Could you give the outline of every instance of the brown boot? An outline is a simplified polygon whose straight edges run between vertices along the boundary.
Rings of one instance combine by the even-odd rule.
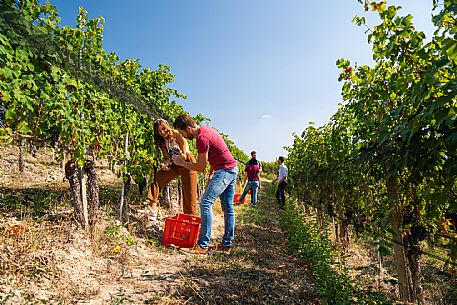
[[[199,246],[198,244],[191,248],[180,248],[180,251],[184,252],[188,254],[197,254],[204,255],[208,254],[209,249],[208,248],[204,249]]]
[[[220,251],[224,253],[225,254],[230,254],[232,249],[232,247],[227,247],[225,246],[221,243],[219,243],[216,247],[216,251]]]

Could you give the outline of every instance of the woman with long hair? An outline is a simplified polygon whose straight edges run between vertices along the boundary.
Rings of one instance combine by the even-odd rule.
[[[150,201],[152,210],[156,213],[159,194],[163,187],[176,177],[181,176],[182,182],[183,204],[183,212],[186,214],[196,214],[197,190],[197,172],[184,167],[173,164],[172,159],[172,155],[178,155],[182,158],[190,162],[196,162],[193,154],[189,151],[189,147],[186,139],[180,135],[178,131],[171,128],[167,121],[163,119],[157,119],[154,123],[154,144],[160,148],[164,157],[160,170],[155,173],[153,182],[148,193],[148,198]]]

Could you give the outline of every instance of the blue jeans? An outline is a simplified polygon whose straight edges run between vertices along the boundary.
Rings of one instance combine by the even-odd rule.
[[[213,176],[208,185],[201,199],[200,205],[201,215],[201,230],[198,243],[202,249],[206,249],[209,245],[211,237],[212,217],[212,206],[218,197],[220,198],[222,209],[224,213],[224,235],[221,243],[226,247],[231,247],[233,243],[235,223],[235,218],[233,200],[235,192],[235,186],[237,179],[238,171],[238,167],[231,169],[223,169],[215,171]]]
[[[256,206],[257,202],[257,192],[259,185],[259,181],[251,180],[250,180],[244,189],[243,193],[239,200],[239,202],[242,202],[249,191],[251,188],[251,202],[253,206]]]

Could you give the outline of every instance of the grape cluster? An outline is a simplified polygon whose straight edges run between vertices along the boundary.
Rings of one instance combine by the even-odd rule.
[[[147,182],[146,177],[142,176],[144,177],[141,177],[140,181],[137,182],[140,195],[142,195],[145,188],[146,188],[147,184]]]
[[[455,230],[456,229],[457,231],[457,212],[453,213],[454,212],[446,212],[445,214],[445,218],[451,223]]]
[[[427,235],[427,231],[425,227],[421,225],[416,225],[411,227],[411,238],[413,239],[414,243],[417,243],[425,239]]]
[[[59,139],[59,131],[58,131],[55,129],[53,129],[50,137],[50,141],[51,147],[55,148],[55,145]]]
[[[180,150],[179,147],[175,146],[173,147],[168,151],[169,159],[172,160],[172,158],[174,155],[178,155],[180,154]]]
[[[0,127],[3,127],[3,123],[5,116],[5,114],[7,110],[3,105],[0,105]]]

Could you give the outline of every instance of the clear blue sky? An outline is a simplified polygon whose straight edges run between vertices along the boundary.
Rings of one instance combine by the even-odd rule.
[[[355,15],[367,16],[370,24],[375,24],[374,13],[364,11],[362,6],[355,0],[302,1],[244,0],[219,1],[199,0],[138,0],[132,1],[84,0],[50,0],[58,9],[63,25],[74,25],[79,5],[88,10],[90,19],[102,15],[105,19],[104,48],[108,51],[114,51],[121,59],[138,58],[143,66],[156,69],[159,64],[169,64],[176,80],[169,86],[187,95],[187,99],[179,101],[190,114],[202,113],[212,120],[210,125],[227,134],[246,153],[256,149],[259,160],[272,161],[278,156],[287,154],[282,146],[292,145],[294,132],[300,134],[311,120],[318,126],[325,124],[336,111],[340,100],[341,83],[337,81],[339,73],[335,63],[338,58],[343,57],[360,64],[372,64],[371,49],[363,29],[350,22]],[[433,31],[431,20],[432,0],[391,0],[387,4],[402,5],[402,14],[411,13],[417,29],[423,30],[429,36]]]

